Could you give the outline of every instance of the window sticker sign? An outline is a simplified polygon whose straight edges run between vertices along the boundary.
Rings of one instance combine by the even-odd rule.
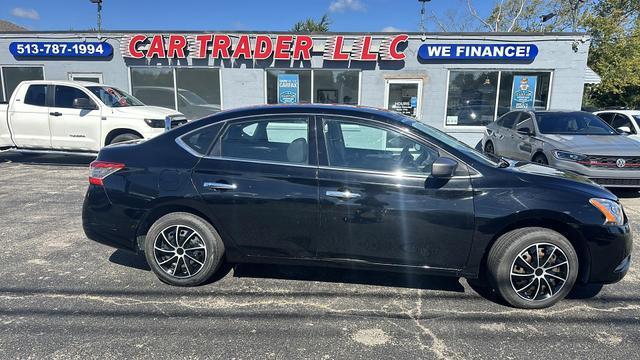
[[[511,103],[511,109],[516,110],[533,109],[535,105],[535,96],[537,81],[537,76],[534,76],[514,75]]]
[[[418,51],[418,58],[424,61],[466,60],[487,61],[497,61],[532,62],[536,57],[538,53],[538,47],[534,44],[422,44]]]
[[[14,42],[10,43],[9,50],[14,57],[19,58],[40,58],[63,57],[74,57],[76,58],[89,57],[93,58],[98,57],[110,57],[113,53],[113,48],[109,43],[103,42],[28,42]]]
[[[299,76],[296,74],[278,74],[277,82],[278,104],[295,104],[299,102]]]

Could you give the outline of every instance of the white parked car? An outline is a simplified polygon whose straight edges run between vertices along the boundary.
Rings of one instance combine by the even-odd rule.
[[[0,104],[0,149],[14,148],[19,150],[97,153],[102,147],[114,143],[152,137],[164,132],[166,127],[175,127],[187,122],[185,116],[175,110],[146,105],[118,88],[94,83],[65,81],[25,81],[19,84],[7,104]]]
[[[631,138],[640,142],[640,127],[637,125],[640,121],[640,110],[605,110],[603,111],[599,111],[594,113],[614,128],[627,134]]]

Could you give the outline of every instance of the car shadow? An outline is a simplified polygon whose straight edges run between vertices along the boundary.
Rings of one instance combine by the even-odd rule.
[[[619,198],[636,198],[640,197],[640,190],[638,189],[615,188],[614,188],[608,189]]]
[[[207,283],[215,282],[227,276],[233,270],[233,277],[242,278],[258,278],[288,280],[311,281],[334,283],[342,283],[433,290],[449,291],[463,293],[465,290],[457,277],[434,276],[411,273],[397,273],[356,269],[343,269],[309,266],[280,265],[264,264],[240,264],[232,265],[225,262],[214,276]],[[144,256],[127,251],[118,249],[110,256],[109,261],[115,264],[145,271],[151,271]]]
[[[144,256],[145,255],[138,254],[124,250],[118,249],[109,257],[109,261],[115,264],[140,270],[149,271],[151,270]]]
[[[46,165],[82,167],[87,166],[93,161],[94,161],[96,156],[69,154],[46,154],[26,153],[22,153],[15,151],[4,151],[0,153],[0,164],[15,163],[33,165]]]

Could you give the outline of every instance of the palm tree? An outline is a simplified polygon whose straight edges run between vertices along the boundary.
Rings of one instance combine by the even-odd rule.
[[[292,32],[329,32],[330,19],[326,13],[319,21],[315,21],[312,17],[305,20],[297,22],[291,29]]]

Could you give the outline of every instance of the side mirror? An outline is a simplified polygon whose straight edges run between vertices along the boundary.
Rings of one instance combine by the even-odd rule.
[[[630,134],[632,133],[631,129],[627,126],[623,126],[619,127],[615,130],[618,130],[618,132],[626,134]]]
[[[529,136],[533,135],[533,133],[530,128],[526,127],[524,127],[517,130],[517,133],[521,135]]]
[[[447,157],[438,157],[432,165],[431,176],[435,178],[449,178],[453,176],[456,170],[458,165],[457,161]]]
[[[96,110],[97,106],[89,99],[85,98],[75,98],[72,104],[73,108],[89,110]]]

